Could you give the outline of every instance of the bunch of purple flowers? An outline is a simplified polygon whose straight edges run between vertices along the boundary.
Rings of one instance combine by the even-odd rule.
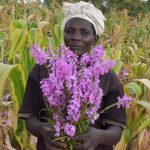
[[[95,120],[99,117],[98,110],[100,106],[103,94],[103,90],[99,87],[100,81],[100,76],[106,73],[115,66],[115,62],[111,60],[104,61],[103,56],[105,52],[101,45],[99,45],[91,50],[91,52],[83,54],[80,58],[68,48],[61,45],[58,50],[54,51],[50,48],[47,53],[41,50],[39,46],[31,45],[30,50],[31,55],[35,57],[37,63],[41,65],[46,65],[49,72],[49,76],[43,79],[40,83],[42,92],[49,110],[51,118],[49,118],[50,124],[54,126],[55,132],[55,136],[58,137],[65,136],[71,138],[77,135],[84,133],[87,129],[88,125],[95,122]]]

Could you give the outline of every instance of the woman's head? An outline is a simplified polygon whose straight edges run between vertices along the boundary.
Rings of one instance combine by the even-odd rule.
[[[70,47],[70,49],[75,51],[78,55],[82,55],[83,54],[91,49],[91,47],[95,46],[96,42],[96,40],[97,42],[99,35],[100,37],[104,30],[104,22],[105,18],[101,12],[91,4],[86,2],[81,1],[73,4],[71,3],[64,3],[63,9],[65,18],[64,19],[62,25],[62,29],[64,32],[64,41],[66,46]]]
[[[91,49],[92,46],[95,46],[96,42],[98,38],[96,35],[95,30],[92,24],[88,21],[84,19],[80,18],[71,18],[67,23],[64,30],[64,39],[65,45],[75,52],[76,54],[81,55],[87,52]]]

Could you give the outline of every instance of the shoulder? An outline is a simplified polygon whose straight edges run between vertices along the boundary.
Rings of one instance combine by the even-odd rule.
[[[105,95],[109,92],[113,90],[115,90],[121,87],[122,86],[120,81],[118,77],[114,71],[110,70],[109,72],[101,76],[100,77],[100,87],[102,88]]]
[[[101,75],[100,80],[109,79],[115,79],[113,78],[118,79],[118,77],[114,71],[113,70],[109,70],[108,73],[107,73],[103,75]]]
[[[41,81],[42,79],[48,76],[48,72],[46,66],[44,65],[35,64],[32,69],[29,75],[29,77],[30,77],[37,82]]]

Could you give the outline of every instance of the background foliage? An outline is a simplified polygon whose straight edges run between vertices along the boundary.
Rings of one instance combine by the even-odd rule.
[[[0,0],[0,146],[4,149],[30,150],[35,149],[35,143],[36,139],[27,132],[23,121],[17,119],[18,117],[18,112],[22,99],[28,74],[32,68],[35,62],[29,55],[29,47],[31,43],[39,43],[44,48],[49,45],[53,48],[58,47],[60,43],[63,43],[63,37],[60,26],[63,16],[61,10],[61,6],[62,0],[45,0],[42,5],[40,1],[24,3],[24,1],[20,0],[19,4],[17,0]],[[145,150],[150,149],[150,121],[149,117],[150,113],[150,40],[150,15],[149,8],[150,1],[144,2],[137,0],[133,1],[129,0],[117,1],[119,0],[109,0],[108,2],[101,0],[93,0],[92,2],[98,7],[102,9],[107,19],[106,24],[106,29],[104,35],[101,37],[99,42],[101,42],[107,51],[107,56],[117,61],[117,65],[114,69],[124,86],[125,93],[133,97],[134,101],[129,109],[127,109],[127,115],[128,121],[120,142],[115,148],[117,150]]]

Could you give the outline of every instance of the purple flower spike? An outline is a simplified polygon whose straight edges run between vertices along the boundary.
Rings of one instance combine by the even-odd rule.
[[[84,121],[88,122],[93,124],[99,117],[98,111],[100,107],[101,101],[103,96],[103,92],[99,85],[100,83],[99,77],[104,74],[108,72],[115,64],[115,62],[111,60],[103,60],[102,57],[105,52],[102,46],[99,45],[91,50],[91,52],[83,54],[80,58],[75,54],[68,48],[62,46],[61,45],[57,51],[49,48],[49,52],[45,53],[39,46],[31,45],[30,50],[31,55],[36,59],[37,63],[41,65],[46,64],[49,72],[49,76],[43,79],[40,83],[40,87],[42,91],[44,98],[51,113],[54,124],[55,134],[56,137],[60,137],[64,134],[71,138],[76,134],[77,135],[76,131],[76,127],[74,126],[78,121],[84,117]],[[117,98],[120,103],[118,103],[118,109],[122,105],[129,106],[121,98]],[[129,101],[131,99],[125,98]]]
[[[40,49],[40,47],[35,45],[31,45],[30,47],[30,51],[31,57],[32,55],[35,59],[37,63],[38,64],[42,65],[46,63],[47,62],[48,56],[44,51]]]
[[[122,98],[119,97],[117,98],[118,102],[117,104],[118,106],[119,109],[122,105],[122,107],[126,107],[129,108],[131,103],[133,99],[131,97],[127,97],[127,95],[124,95]]]
[[[58,137],[60,136],[61,126],[60,122],[58,121],[57,120],[55,126],[54,124],[55,132],[56,130],[55,136]]]
[[[8,120],[4,120],[3,123],[3,124],[5,127],[9,126],[9,121]]]

